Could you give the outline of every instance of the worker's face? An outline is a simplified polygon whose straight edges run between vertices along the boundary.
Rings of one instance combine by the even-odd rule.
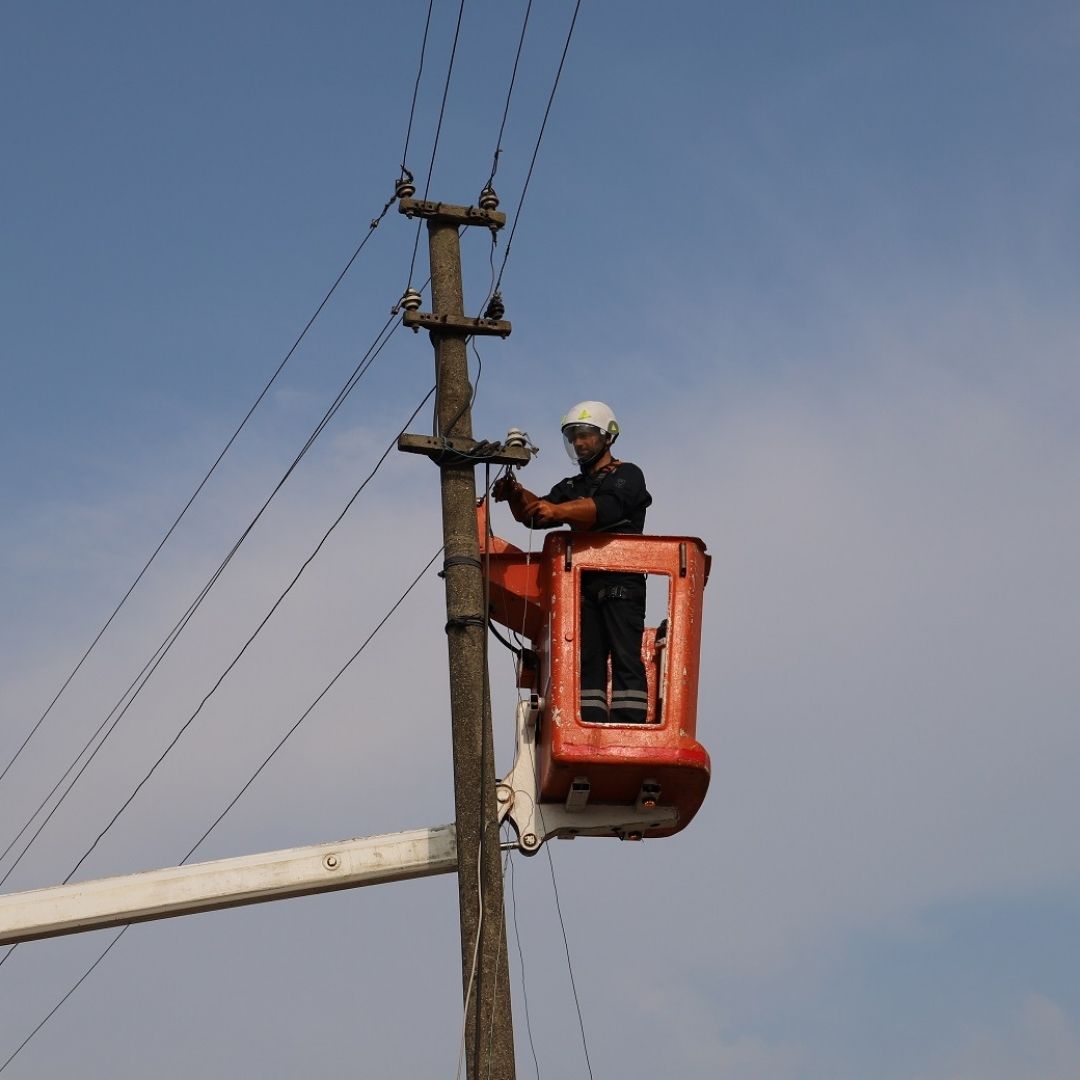
[[[565,429],[565,435],[579,461],[590,460],[603,450],[605,443],[605,437],[599,428],[592,425],[582,424]]]

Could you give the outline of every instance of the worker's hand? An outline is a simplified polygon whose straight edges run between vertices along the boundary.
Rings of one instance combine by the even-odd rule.
[[[537,499],[526,504],[524,510],[525,520],[531,520],[534,526],[543,527],[557,524],[561,521],[558,505],[543,499]]]
[[[491,492],[492,498],[497,502],[503,502],[509,500],[513,494],[520,486],[511,474],[508,473],[496,480],[492,487]]]

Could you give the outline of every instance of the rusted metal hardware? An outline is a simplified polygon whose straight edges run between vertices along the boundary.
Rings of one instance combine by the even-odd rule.
[[[470,225],[479,225],[496,229],[502,228],[506,223],[506,214],[493,209],[487,209],[476,206],[461,206],[412,198],[399,199],[398,210],[409,218],[416,217],[434,220],[449,224],[465,226]]]
[[[398,439],[397,447],[400,451],[425,455],[442,464],[490,464],[524,466],[531,460],[531,453],[525,446],[512,446],[460,437],[441,437],[407,434],[401,434]]]
[[[427,313],[414,310],[406,310],[403,316],[403,324],[416,330],[427,329],[436,333],[461,336],[499,336],[505,338],[509,336],[512,330],[510,321],[444,314]]]
[[[501,319],[473,319],[468,315],[436,315],[429,311],[406,311],[402,318],[403,324],[417,330],[424,329],[436,334],[449,334],[461,337],[509,337],[513,326]]]

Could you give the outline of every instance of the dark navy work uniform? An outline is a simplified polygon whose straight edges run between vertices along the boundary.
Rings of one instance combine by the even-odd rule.
[[[581,574],[580,651],[580,714],[584,722],[645,723],[647,707],[647,684],[640,651],[645,617],[645,574],[591,571]],[[554,504],[590,497],[596,502],[597,520],[588,531],[643,534],[645,513],[652,501],[642,471],[634,464],[616,461],[596,472],[568,477],[555,486],[545,498]],[[607,696],[607,664],[611,657],[612,693],[609,711]]]

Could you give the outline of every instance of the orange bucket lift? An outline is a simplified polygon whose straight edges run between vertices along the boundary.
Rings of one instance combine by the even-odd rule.
[[[518,686],[531,694],[518,704],[517,755],[512,770],[497,788],[501,819],[511,822],[518,834],[518,847],[531,855],[551,836],[602,835],[631,839],[672,835],[689,824],[704,800],[710,777],[709,755],[696,739],[697,706],[703,596],[711,561],[700,538],[559,531],[548,533],[540,553],[527,553],[489,532],[484,502],[478,509],[480,553],[487,580],[490,618],[530,642],[519,654]],[[584,723],[579,710],[579,625],[581,574],[592,571],[639,573],[667,579],[667,617],[643,632],[642,650],[649,694],[646,723]]]

